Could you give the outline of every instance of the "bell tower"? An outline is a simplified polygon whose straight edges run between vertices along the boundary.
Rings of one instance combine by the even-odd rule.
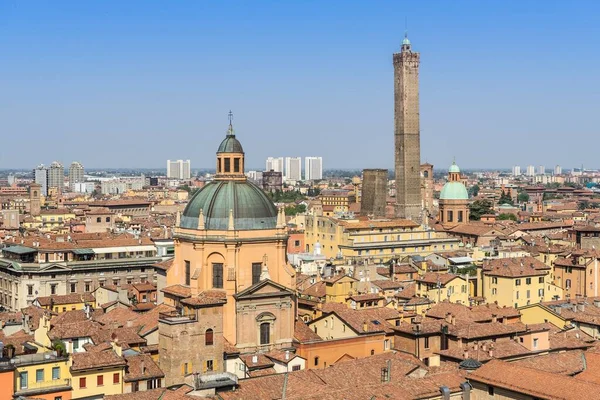
[[[420,223],[422,208],[420,171],[420,133],[419,100],[419,74],[420,54],[412,51],[411,44],[406,34],[400,52],[393,54],[394,76],[394,109],[395,135],[395,170],[396,192],[396,217],[410,219]]]

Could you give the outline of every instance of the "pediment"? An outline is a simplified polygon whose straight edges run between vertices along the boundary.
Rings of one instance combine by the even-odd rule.
[[[240,292],[236,295],[234,297],[238,300],[249,298],[271,297],[276,296],[293,296],[293,291],[286,287],[270,280],[266,279],[255,284]]]
[[[70,268],[58,263],[51,263],[49,264],[44,266],[39,269],[40,272],[45,272],[58,271],[62,272],[63,271],[68,271],[72,270]]]

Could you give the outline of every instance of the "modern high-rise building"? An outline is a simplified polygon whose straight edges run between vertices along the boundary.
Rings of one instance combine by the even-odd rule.
[[[406,35],[402,43],[400,53],[393,54],[394,76],[394,81],[395,163],[396,202],[396,215],[401,218],[411,219],[420,223],[422,207],[420,168],[420,130],[419,107],[419,74],[420,54],[412,51],[411,44]]]
[[[283,157],[268,157],[266,161],[266,164],[265,171],[270,171],[279,172],[283,174],[284,170],[284,161]]]
[[[190,160],[167,160],[167,178],[173,179],[186,180],[191,178],[191,164]]]
[[[520,176],[521,174],[521,167],[519,166],[513,166],[512,171],[512,175],[515,176]]]
[[[59,193],[63,191],[64,187],[64,176],[65,178],[64,170],[64,166],[59,162],[55,161],[50,164],[48,171],[48,188],[55,188]]]
[[[40,185],[40,191],[43,196],[47,196],[48,192],[48,168],[42,164],[33,170],[34,180],[35,183]]]
[[[533,165],[529,165],[527,168],[526,173],[527,176],[534,176],[535,174],[535,167]]]
[[[75,185],[78,183],[82,183],[85,181],[84,174],[84,166],[79,162],[75,161],[70,164],[69,170],[69,186],[71,191],[75,191]]]
[[[537,174],[540,175],[544,175],[545,173],[545,166],[541,165],[538,166]]]
[[[323,179],[322,157],[305,157],[305,180],[319,180]]]
[[[302,166],[302,161],[301,157],[285,157],[285,180],[292,181],[297,181],[301,180]]]
[[[562,173],[562,169],[560,165],[556,165],[554,169],[554,175],[561,175]]]

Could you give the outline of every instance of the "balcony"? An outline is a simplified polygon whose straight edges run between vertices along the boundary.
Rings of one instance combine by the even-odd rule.
[[[237,386],[238,381],[238,377],[234,374],[227,372],[223,372],[221,373],[212,373],[200,375],[194,375],[194,383],[195,389],[200,390],[212,389],[229,387],[233,387]]]
[[[63,391],[68,391],[72,390],[71,383],[71,379],[65,378],[67,379],[45,380],[45,381],[29,383],[26,387],[22,387],[18,386],[15,392],[15,397],[22,396],[33,396],[48,393]],[[20,385],[20,381],[17,377],[17,384]]]
[[[196,322],[196,314],[183,314],[177,311],[173,311],[171,312],[165,312],[159,313],[159,321],[165,323],[172,325],[177,324]]]

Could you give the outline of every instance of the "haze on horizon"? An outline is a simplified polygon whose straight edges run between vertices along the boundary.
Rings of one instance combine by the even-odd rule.
[[[167,159],[191,159],[193,168],[211,168],[218,144],[226,133],[228,110],[234,111],[234,125],[251,167],[262,167],[267,156],[324,156],[324,168],[393,168],[393,82],[392,53],[399,51],[407,16],[413,49],[421,53],[421,158],[442,169],[455,158],[462,168],[509,168],[513,164],[599,168],[596,154],[599,142],[597,108],[600,98],[600,80],[596,75],[600,49],[599,2],[494,2],[464,1],[392,2],[191,2],[34,2],[0,1],[0,135],[0,168],[32,168],[41,163],[81,161],[86,167],[164,168]]]

